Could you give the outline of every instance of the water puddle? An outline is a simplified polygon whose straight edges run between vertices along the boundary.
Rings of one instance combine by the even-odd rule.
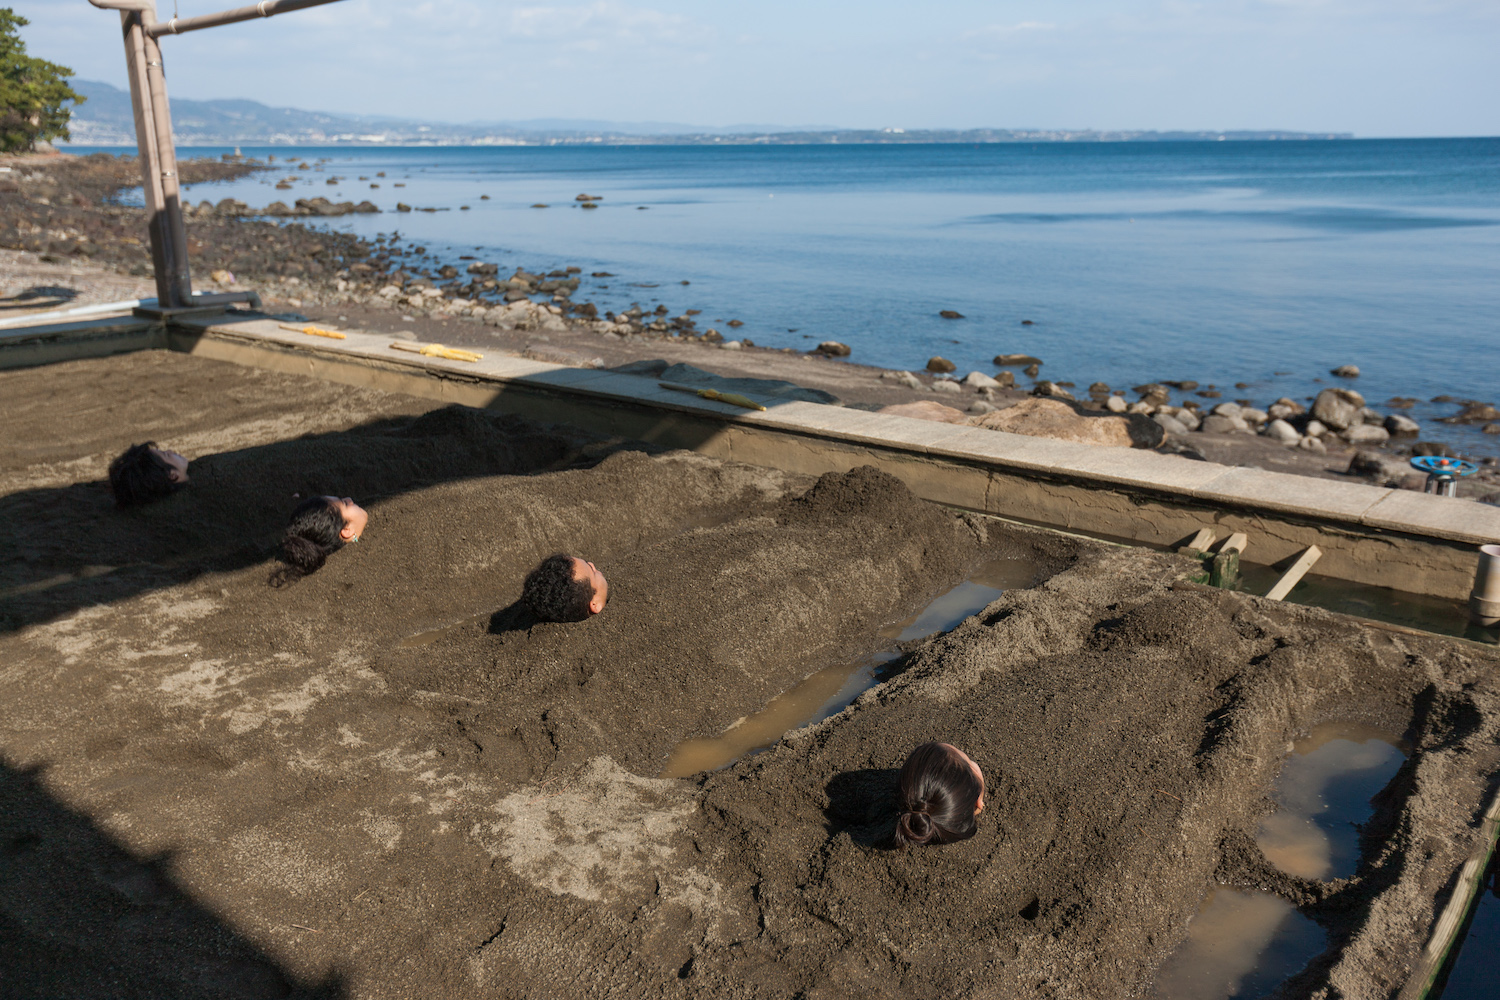
[[[727,766],[744,755],[758,752],[776,744],[787,732],[833,716],[882,679],[881,669],[900,655],[887,650],[852,664],[839,664],[822,669],[780,695],[755,714],[741,719],[717,737],[685,740],[674,749],[661,773],[661,777],[682,777]],[[880,636],[894,642],[905,642],[950,630],[997,598],[1006,590],[1028,588],[1036,582],[1037,565],[1030,559],[998,559],[984,563],[962,583],[941,595],[915,616],[880,629]]]
[[[1404,761],[1403,749],[1385,733],[1364,725],[1334,722],[1321,725],[1295,744],[1272,793],[1279,809],[1262,820],[1256,839],[1268,861],[1292,875],[1321,879],[1344,877],[1354,873],[1359,860],[1358,825],[1370,817],[1370,799],[1390,782]],[[1161,968],[1153,994],[1159,1000],[1217,1000],[1221,998],[1254,998],[1269,992],[1325,949],[1325,932],[1281,898],[1269,894],[1220,888],[1210,893],[1190,925],[1188,938]]]

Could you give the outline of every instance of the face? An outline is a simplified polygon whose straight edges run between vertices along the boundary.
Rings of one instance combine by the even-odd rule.
[[[975,812],[976,816],[984,810],[984,780],[982,771],[977,764],[967,754],[950,744],[942,744],[947,747],[959,758],[967,763],[979,781],[981,790],[976,805]]]
[[[575,557],[573,561],[574,567],[573,579],[577,581],[588,580],[592,583],[594,593],[590,601],[590,613],[599,614],[604,608],[608,599],[608,584],[604,576],[593,563]]]
[[[150,452],[169,466],[168,473],[169,480],[174,483],[186,483],[189,477],[187,472],[189,461],[179,453],[159,448],[151,448]]]
[[[340,537],[346,541],[358,539],[363,533],[368,521],[368,514],[348,497],[341,498],[330,496],[323,497],[337,508],[344,520],[344,526],[340,533]]]

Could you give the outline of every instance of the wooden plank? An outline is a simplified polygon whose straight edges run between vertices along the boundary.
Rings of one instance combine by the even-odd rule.
[[[1218,551],[1224,553],[1232,550],[1243,554],[1248,544],[1248,536],[1244,533],[1237,532],[1232,534],[1223,542]]]
[[[1302,552],[1292,565],[1267,594],[1267,598],[1274,600],[1282,600],[1318,560],[1322,555],[1321,551],[1316,545],[1312,545]]]
[[[1177,551],[1194,550],[1206,552],[1212,544],[1215,538],[1215,531],[1211,528],[1200,528],[1188,543],[1180,547]]]

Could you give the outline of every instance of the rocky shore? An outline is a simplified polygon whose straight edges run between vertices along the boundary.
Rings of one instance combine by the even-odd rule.
[[[657,357],[739,376],[783,378],[830,391],[846,404],[871,409],[895,406],[905,415],[1093,443],[1158,448],[1193,457],[1421,490],[1427,478],[1408,464],[1414,455],[1469,457],[1480,469],[1460,482],[1458,495],[1500,503],[1500,411],[1492,401],[1437,398],[1430,402],[1454,407],[1443,424],[1480,430],[1456,446],[1436,427],[1420,425],[1406,414],[1418,400],[1400,396],[1372,406],[1356,389],[1358,368],[1345,364],[1329,374],[1337,382],[1310,399],[1253,400],[1246,382],[1229,389],[1179,379],[1118,388],[1099,381],[1080,391],[1072,382],[1041,378],[1044,359],[1022,354],[997,355],[993,374],[974,370],[959,378],[952,362],[935,356],[914,372],[866,368],[850,362],[850,345],[826,340],[810,350],[764,347],[737,333],[740,320],[707,323],[696,308],[675,312],[665,304],[606,311],[584,297],[614,275],[573,266],[502,273],[498,264],[463,255],[449,261],[392,234],[367,241],[288,220],[374,212],[377,206],[312,197],[257,208],[231,198],[189,205],[190,261],[200,287],[257,289],[273,307],[476,349],[504,350],[565,364],[610,366]],[[26,160],[0,176],[0,247],[39,253],[43,261],[92,261],[136,276],[150,274],[140,209],[119,205],[116,194],[137,181],[134,158],[97,155]],[[258,170],[293,169],[277,188],[324,169],[322,162],[273,164],[236,160],[183,160],[186,183],[236,178]]]

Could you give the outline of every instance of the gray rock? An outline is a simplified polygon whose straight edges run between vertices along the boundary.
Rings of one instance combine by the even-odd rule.
[[[1076,398],[1063,388],[1051,381],[1044,380],[1036,384],[1032,391],[1031,396],[1072,400]]]
[[[1242,416],[1242,409],[1238,404],[1231,402],[1225,402],[1216,405],[1211,409],[1210,414],[1227,417],[1238,417]]]
[[[1282,397],[1275,401],[1267,410],[1268,418],[1285,420],[1290,417],[1300,415],[1305,412],[1305,408],[1299,403],[1286,397]]]
[[[1183,407],[1172,410],[1171,412],[1174,417],[1191,431],[1198,430],[1201,425],[1201,419],[1197,413],[1187,407]]]
[[[997,408],[985,400],[979,400],[969,406],[968,412],[975,414],[984,414],[994,412]]]
[[[1329,432],[1329,428],[1319,421],[1315,419],[1309,421],[1304,428],[1304,435],[1318,439]]]
[[[1340,388],[1326,388],[1319,393],[1313,405],[1313,415],[1324,424],[1336,430],[1342,431],[1362,423],[1362,414],[1365,404],[1364,398],[1358,393],[1352,390]]]
[[[1215,414],[1211,414],[1202,420],[1200,431],[1207,433],[1223,434],[1239,432],[1248,432],[1250,429],[1243,419],[1236,416],[1227,416]]]
[[[1360,424],[1341,431],[1341,436],[1350,443],[1355,445],[1380,444],[1386,443],[1390,437],[1389,433],[1383,428],[1368,424]]]
[[[959,383],[951,380],[938,379],[933,382],[931,387],[933,391],[941,393],[949,393],[956,394],[962,391]]]
[[[950,360],[937,356],[930,358],[926,365],[926,370],[935,373],[948,373],[952,372],[956,369],[956,365]]]
[[[1361,416],[1364,423],[1378,426],[1382,426],[1384,423],[1385,416],[1371,407],[1365,406],[1361,411]]]
[[[1360,376],[1360,370],[1357,366],[1350,364],[1345,364],[1331,370],[1330,374],[1338,377],[1349,378],[1356,378]]]
[[[1405,415],[1394,414],[1386,417],[1383,423],[1383,427],[1391,436],[1417,436],[1421,430],[1419,423]]]
[[[1289,447],[1297,446],[1302,436],[1292,425],[1281,419],[1274,419],[1265,424],[1263,435]]]
[[[889,371],[881,373],[880,379],[892,381],[914,390],[924,389],[923,383],[911,373],[906,371]]]
[[[1174,416],[1164,412],[1156,413],[1152,418],[1166,433],[1182,436],[1189,433],[1189,429]]]
[[[1001,383],[996,379],[977,371],[970,371],[962,381],[963,385],[975,391],[983,389],[996,389],[1001,388]]]
[[[1314,437],[1305,437],[1297,444],[1300,449],[1305,450],[1319,454],[1327,454],[1327,448],[1320,438]]]
[[[726,341],[719,345],[722,350],[738,351],[743,349],[743,345],[741,341],[735,340],[729,340],[731,341]]]
[[[1113,413],[1123,413],[1127,411],[1128,405],[1123,397],[1111,395],[1105,402],[1105,408]]]
[[[1263,425],[1269,419],[1269,415],[1264,411],[1250,407],[1242,407],[1240,414],[1241,417],[1253,426]]]

